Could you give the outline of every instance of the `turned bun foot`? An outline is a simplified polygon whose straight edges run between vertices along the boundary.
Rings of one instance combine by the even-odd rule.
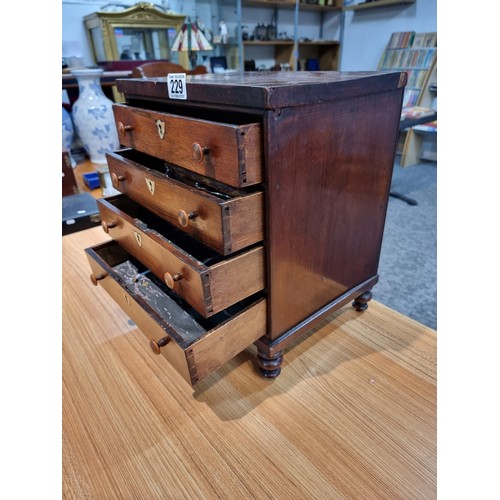
[[[359,312],[365,311],[368,307],[368,302],[372,299],[372,295],[371,291],[367,291],[358,297],[353,301],[352,306]]]
[[[283,351],[279,351],[275,356],[269,356],[262,351],[258,350],[257,360],[261,375],[266,378],[274,378],[278,377],[281,372],[281,367],[283,360]]]

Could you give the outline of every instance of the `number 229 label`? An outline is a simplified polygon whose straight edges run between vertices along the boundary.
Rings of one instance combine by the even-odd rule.
[[[178,99],[187,100],[186,77],[186,73],[168,73],[167,78],[168,94],[170,99]]]

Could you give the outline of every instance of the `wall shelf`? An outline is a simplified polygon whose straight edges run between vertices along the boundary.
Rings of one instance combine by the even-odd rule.
[[[292,45],[293,47],[294,41],[292,40],[271,40],[269,41],[243,41],[243,45],[248,46],[270,46],[285,45],[287,46]]]
[[[344,10],[360,10],[392,6],[408,4],[413,4],[417,0],[378,0],[364,3],[350,6],[344,8]]]
[[[295,0],[276,1],[256,0],[242,0],[242,6],[249,7],[272,7],[286,9],[295,9]],[[331,12],[343,10],[341,5],[322,5],[299,2],[299,10],[315,11],[320,12]]]

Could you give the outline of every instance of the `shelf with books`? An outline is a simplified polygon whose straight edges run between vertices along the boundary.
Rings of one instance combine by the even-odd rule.
[[[397,48],[386,48],[379,63],[379,70],[395,70],[399,71],[404,70],[407,74],[407,85],[405,89],[405,93],[403,107],[415,106],[420,104],[420,98],[422,90],[428,84],[429,76],[436,62],[437,54],[437,47],[415,48],[411,47],[405,48]]]
[[[406,32],[396,32],[392,34],[380,60],[378,69],[382,71],[405,71],[407,75],[407,84],[405,88],[401,121],[401,129],[398,147],[398,151],[401,155],[400,165],[404,167],[416,163],[418,159],[418,153],[423,140],[418,130],[413,131],[413,124],[422,123],[425,113],[428,117],[428,121],[435,120],[437,116],[437,100],[435,92],[431,91],[431,85],[437,85],[437,32],[419,33],[408,31]]]
[[[419,119],[408,129],[400,133],[401,137],[404,138],[404,142],[401,154],[400,166],[404,167],[413,165],[422,160],[426,160],[437,161],[437,114],[434,116],[427,116],[427,120],[424,121]],[[422,114],[425,114],[425,110],[437,112],[437,64],[435,60],[433,66],[430,70],[426,83],[420,93],[417,111],[422,108]],[[411,109],[404,108],[402,113],[407,115],[411,114]]]

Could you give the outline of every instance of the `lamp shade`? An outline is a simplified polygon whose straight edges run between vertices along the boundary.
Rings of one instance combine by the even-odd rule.
[[[191,51],[212,50],[213,48],[197,25],[197,23],[191,23],[184,23],[178,33],[177,33],[171,48],[172,51]]]

